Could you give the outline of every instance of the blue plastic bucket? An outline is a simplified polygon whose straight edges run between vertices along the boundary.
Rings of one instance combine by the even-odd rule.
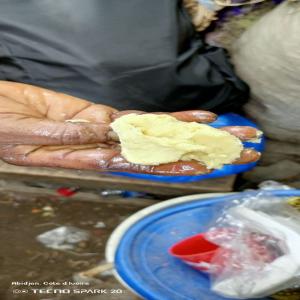
[[[115,264],[116,277],[125,285],[144,299],[151,300],[224,300],[226,299],[217,295],[210,290],[209,278],[169,255],[168,250],[170,246],[185,238],[206,230],[210,225],[216,206],[231,200],[242,197],[243,193],[235,193],[223,195],[208,194],[183,197],[163,202],[149,207],[135,214],[121,224],[112,235],[107,245],[106,254],[107,261]],[[300,190],[277,190],[268,192],[272,195],[282,197],[300,196]],[[244,193],[255,195],[256,191]]]

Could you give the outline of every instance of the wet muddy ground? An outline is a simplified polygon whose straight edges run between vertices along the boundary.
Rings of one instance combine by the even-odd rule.
[[[46,299],[57,300],[65,299],[76,300],[121,299],[119,300],[138,299],[120,285],[109,272],[86,281],[76,278],[76,274],[94,267],[104,262],[104,254],[105,244],[113,229],[128,216],[135,212],[139,208],[108,204],[100,204],[87,202],[63,201],[56,198],[37,198],[19,195],[0,194],[0,235],[1,239],[0,254],[0,300],[7,300],[21,299],[28,300],[42,300]],[[71,225],[89,232],[91,238],[86,242],[78,243],[74,249],[65,251],[49,249],[36,240],[36,236],[52,229],[66,225]],[[58,291],[50,290],[49,294],[45,291],[46,285],[59,289],[66,289],[66,291],[74,289],[88,289],[89,293],[76,294],[72,292],[64,295]],[[25,285],[12,285],[13,282],[25,283],[27,282],[40,284],[29,287]],[[41,288],[43,293],[38,292]],[[77,283],[81,284],[73,286]]]

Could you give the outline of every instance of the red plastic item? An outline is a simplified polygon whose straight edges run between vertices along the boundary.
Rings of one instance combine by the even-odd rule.
[[[77,191],[80,189],[76,188],[70,188],[66,187],[62,187],[57,189],[57,193],[64,197],[68,197],[72,196],[77,193]]]
[[[206,272],[210,271],[211,265],[211,261],[214,256],[219,248],[217,245],[210,242],[205,239],[205,234],[202,233],[188,238],[176,244],[169,249],[169,252],[171,255],[180,259],[187,264],[198,270]]]
[[[193,268],[203,272],[214,273],[214,272],[218,273],[225,267],[227,262],[232,260],[232,251],[229,249],[222,248],[215,244],[205,239],[206,233],[202,233],[190,237],[183,240],[174,245],[169,249],[169,253],[173,256],[178,258]],[[281,255],[272,247],[268,247],[267,241],[273,242],[270,244],[275,244],[276,240],[269,236],[257,233],[249,233],[244,237],[244,241],[252,251],[253,257],[263,262],[268,263],[272,262],[277,257]],[[228,240],[235,238],[236,232],[233,228],[219,228],[218,229],[209,233],[211,237],[216,235]],[[235,262],[235,266],[237,269],[242,268],[242,264]],[[214,260],[214,264],[212,264],[212,260]]]

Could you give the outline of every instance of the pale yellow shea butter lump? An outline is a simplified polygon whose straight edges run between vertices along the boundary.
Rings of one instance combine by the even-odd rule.
[[[228,164],[240,157],[243,146],[240,140],[229,133],[204,124],[199,124],[195,122],[182,122],[171,116],[167,115],[145,114],[141,115],[133,114],[129,114],[119,118],[110,125],[114,131],[119,137],[121,145],[121,153],[129,162],[146,165],[157,165],[171,162],[196,160],[205,164],[208,168],[212,169],[221,168],[224,164]]]

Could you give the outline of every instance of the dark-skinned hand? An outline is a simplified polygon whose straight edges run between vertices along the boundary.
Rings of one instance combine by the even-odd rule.
[[[129,163],[122,157],[116,134],[110,129],[110,123],[122,115],[130,113],[146,113],[138,111],[119,111],[110,107],[93,103],[78,98],[29,85],[10,82],[0,81],[0,159],[11,164],[26,166],[56,167],[78,169],[89,169],[105,171],[120,171],[167,175],[183,175],[204,174],[210,172],[205,165],[195,161],[182,161],[154,166],[146,166]],[[170,114],[179,120],[187,122],[211,123],[216,119],[216,115],[206,111],[195,110],[171,113]],[[244,126],[231,126],[222,128],[244,141],[256,138],[258,133],[255,128]],[[244,149],[239,159],[233,164],[241,164],[257,161],[261,154],[252,149]]]

